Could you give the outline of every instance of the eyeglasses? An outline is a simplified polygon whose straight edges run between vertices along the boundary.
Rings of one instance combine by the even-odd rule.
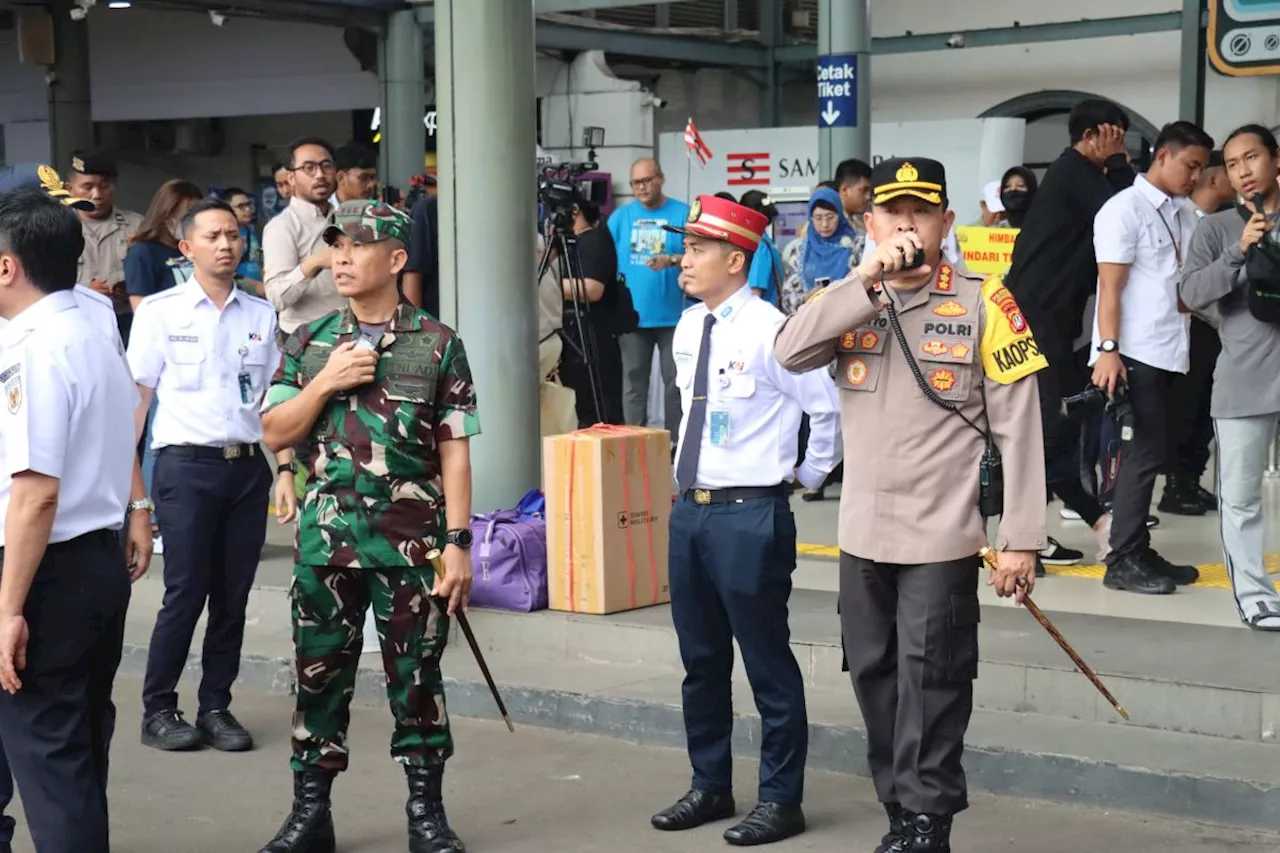
[[[814,214],[812,218],[814,223],[817,225],[833,225],[838,223],[840,215],[832,213],[821,213],[819,214]]]
[[[326,174],[333,174],[336,169],[335,163],[331,160],[326,160],[318,163],[310,161],[305,162],[298,166],[292,168],[291,171],[300,171],[309,176],[313,177],[322,172]]]
[[[659,175],[655,175],[637,179],[632,179],[630,182],[630,186],[637,189],[645,187],[657,181],[660,177]]]
[[[232,205],[233,209],[239,211],[252,211],[254,208],[254,203],[251,201],[247,201]]]

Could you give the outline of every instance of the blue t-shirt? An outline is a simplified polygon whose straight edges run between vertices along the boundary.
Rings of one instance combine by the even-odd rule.
[[[144,242],[132,245],[125,256],[124,265],[126,291],[129,295],[144,297],[166,290],[178,283],[173,267],[167,263],[171,260],[180,260],[184,257],[177,248],[156,242]]]
[[[260,241],[253,228],[246,226],[241,228],[241,236],[244,241],[244,255],[235,273],[239,277],[261,282],[263,277],[262,272],[262,253]]]
[[[645,265],[649,259],[662,254],[677,255],[683,253],[683,236],[663,230],[663,225],[684,226],[690,207],[679,200],[667,199],[661,207],[651,211],[635,200],[615,210],[609,220],[608,227],[616,246],[619,272],[624,275],[642,328],[659,328],[676,326],[686,305],[685,297],[679,286],[679,266],[658,272]]]
[[[779,308],[778,278],[781,274],[781,264],[778,250],[768,235],[764,235],[758,248],[754,255],[748,277],[748,284],[753,288],[762,291],[762,299]]]

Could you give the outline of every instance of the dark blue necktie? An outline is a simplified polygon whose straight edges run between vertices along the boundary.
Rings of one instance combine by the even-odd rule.
[[[695,372],[691,405],[676,470],[677,483],[681,492],[688,490],[696,483],[697,469],[706,419],[709,376],[709,362],[712,330],[717,318],[709,313],[704,319],[704,324]]]

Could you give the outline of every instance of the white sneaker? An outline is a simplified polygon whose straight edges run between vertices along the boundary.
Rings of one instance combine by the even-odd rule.
[[[163,541],[160,535],[156,534],[153,538],[153,555],[163,555],[164,551],[163,546]]]
[[[1082,518],[1080,514],[1064,506],[1060,509],[1059,514],[1062,519],[1072,521],[1081,521]]]
[[[1112,526],[1112,516],[1108,511],[1099,520],[1093,531],[1098,548],[1095,558],[1099,564],[1104,564],[1111,551],[1109,542]]]

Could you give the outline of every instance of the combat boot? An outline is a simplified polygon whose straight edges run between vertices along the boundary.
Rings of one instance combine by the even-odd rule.
[[[901,813],[903,817],[904,833],[885,853],[951,853],[950,834],[952,823],[952,815],[934,815],[913,813],[905,810]]]
[[[904,820],[904,811],[898,803],[885,803],[884,808],[889,820],[890,831],[882,838],[879,846],[875,849],[874,853],[892,853],[902,848],[893,846],[904,841],[906,836],[906,828]]]
[[[427,767],[405,766],[410,795],[406,805],[410,853],[465,853],[466,847],[449,826],[442,801],[442,788],[443,764],[437,764]]]
[[[294,798],[292,810],[274,839],[263,848],[259,853],[335,853],[336,844],[331,808],[331,789],[334,775],[332,771],[313,771],[294,772]]]

